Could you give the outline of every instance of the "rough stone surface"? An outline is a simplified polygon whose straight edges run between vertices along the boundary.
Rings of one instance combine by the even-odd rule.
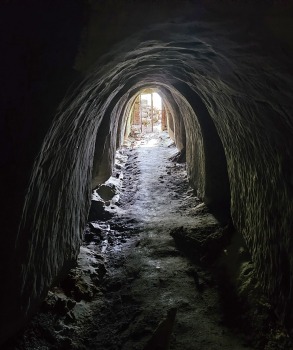
[[[104,184],[98,187],[97,191],[99,194],[103,199],[103,200],[107,201],[113,198],[116,193],[116,190],[114,185],[112,184]]]
[[[5,2],[5,11],[0,11],[5,27],[0,33],[10,33],[3,38],[3,97],[1,108],[5,115],[3,122],[3,166],[6,171],[4,182],[5,192],[2,198],[8,198],[4,213],[3,254],[3,275],[6,281],[1,291],[1,339],[6,337],[22,325],[46,294],[50,286],[70,267],[78,254],[81,236],[89,210],[91,189],[109,177],[113,168],[116,148],[121,144],[126,123],[128,102],[141,88],[152,87],[159,89],[166,98],[173,122],[174,141],[185,146],[190,183],[209,206],[231,206],[232,220],[237,230],[243,235],[252,257],[261,285],[275,303],[275,308],[281,320],[291,328],[293,324],[293,303],[292,204],[293,184],[292,61],[292,37],[290,7],[287,2],[261,1],[258,6],[253,2],[225,1],[228,6],[216,1],[174,1],[174,6],[162,0],[159,11],[143,2],[140,7],[131,7],[133,20],[129,21],[130,2],[120,2],[113,15],[111,5],[100,5],[100,1],[91,2],[93,10],[83,17],[83,1],[65,2],[60,13],[58,5],[53,4],[17,7],[18,1]],[[76,69],[88,71],[87,76],[64,100],[48,132],[46,133],[55,109],[69,85],[79,74]],[[8,22],[16,14],[18,25]],[[115,27],[106,18],[116,18]],[[88,67],[98,60],[93,69]],[[86,28],[81,36],[82,25]]]

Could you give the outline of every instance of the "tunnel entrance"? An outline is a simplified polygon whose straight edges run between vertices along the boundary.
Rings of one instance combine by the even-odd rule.
[[[144,133],[156,132],[166,130],[166,114],[165,107],[163,103],[162,99],[156,89],[143,89],[135,99],[129,116],[130,121],[131,125],[131,132],[135,133],[139,132]]]

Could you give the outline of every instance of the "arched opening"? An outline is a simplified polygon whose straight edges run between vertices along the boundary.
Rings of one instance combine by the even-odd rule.
[[[157,83],[157,87],[162,95],[164,107],[166,114],[167,129],[170,136],[174,141],[179,152],[177,158],[187,159],[188,174],[191,186],[196,189],[198,197],[206,202],[222,222],[229,220],[230,216],[230,190],[225,153],[215,125],[200,97],[185,84],[181,83],[175,88],[162,85]],[[116,143],[117,148],[123,143],[125,136],[129,136],[131,129],[131,124],[134,117],[135,103],[137,103],[137,124],[139,132],[142,132],[142,116],[138,101],[141,97],[139,87],[130,92],[129,101],[123,99],[118,102],[119,107],[115,107],[111,114],[114,121],[117,116],[117,111],[120,111],[120,117],[115,128],[117,132]],[[100,164],[108,164],[108,168],[106,177],[109,177],[114,163],[114,150],[112,150],[112,165],[109,165],[109,154],[103,155],[100,150],[102,144],[106,144],[102,134],[98,134],[96,148],[99,150],[96,152],[97,156],[94,161]],[[107,131],[107,142],[109,142],[110,135]],[[108,119],[104,117],[104,122],[109,123]],[[105,150],[110,151],[111,147],[106,147]],[[101,183],[106,180],[102,177]],[[101,165],[99,169],[105,169]],[[143,91],[148,91],[145,87]],[[149,121],[151,123],[151,117]]]
[[[144,89],[136,98],[133,103],[129,116],[127,119],[127,128],[125,131],[125,135],[128,136],[132,132],[148,133],[152,132],[156,132],[164,130],[165,121],[162,121],[163,115],[163,107],[162,100],[159,94],[152,89]]]

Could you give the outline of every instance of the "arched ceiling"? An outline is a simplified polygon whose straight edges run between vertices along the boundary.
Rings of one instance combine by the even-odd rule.
[[[271,7],[253,8],[253,4],[245,10],[232,4],[226,12],[216,1],[191,1],[178,2],[170,9],[170,2],[160,1],[161,11],[150,10],[146,2],[134,11],[131,3],[126,1],[122,7],[114,0],[113,19],[108,23],[112,11],[107,12],[107,2],[91,1],[89,5],[90,11],[75,59],[75,69],[86,76],[63,100],[47,134],[36,159],[27,191],[18,235],[12,237],[10,244],[17,249],[13,256],[15,268],[11,265],[7,274],[14,276],[3,289],[8,304],[13,305],[3,332],[11,332],[11,324],[18,314],[20,322],[31,314],[50,286],[77,256],[82,232],[88,214],[93,167],[98,171],[103,168],[105,178],[110,170],[120,125],[129,100],[142,88],[156,86],[161,90],[176,115],[177,124],[183,123],[186,130],[187,159],[191,183],[206,201],[212,203],[221,195],[230,200],[231,191],[231,212],[234,225],[242,233],[251,252],[258,276],[264,288],[275,301],[280,318],[289,324],[292,320],[293,292],[291,287],[293,279],[292,236],[292,205],[293,123],[291,114],[293,90],[292,84],[291,47],[281,25],[278,31],[273,23],[279,23]],[[43,95],[44,102],[48,95],[46,90]],[[62,69],[58,68],[58,74],[62,75]]]

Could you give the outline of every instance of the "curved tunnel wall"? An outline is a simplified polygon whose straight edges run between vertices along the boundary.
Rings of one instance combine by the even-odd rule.
[[[3,300],[2,339],[16,329],[35,308],[50,286],[77,256],[82,232],[89,208],[93,161],[101,152],[99,140],[109,140],[110,151],[105,158],[110,160],[116,148],[117,115],[121,115],[134,89],[144,85],[163,85],[171,94],[180,111],[198,118],[186,118],[187,142],[190,174],[197,173],[193,184],[198,188],[204,184],[209,167],[205,161],[204,156],[213,163],[210,157],[218,153],[209,148],[208,138],[218,135],[224,149],[231,192],[231,209],[234,225],[243,235],[251,252],[258,276],[264,288],[275,302],[279,316],[288,325],[292,324],[293,261],[292,254],[292,206],[293,182],[292,177],[293,129],[291,113],[292,107],[292,76],[279,66],[287,67],[290,61],[280,53],[275,59],[267,56],[256,40],[253,44],[243,33],[238,40],[230,29],[236,22],[221,23],[213,22],[176,22],[161,25],[136,35],[116,48],[109,56],[100,61],[99,68],[88,77],[62,106],[46,137],[35,164],[27,194],[19,233],[15,241],[16,251],[14,255],[16,269],[10,266],[12,277],[3,288]],[[198,134],[197,144],[188,141],[188,126]],[[214,134],[209,135],[210,126],[203,130],[200,124],[201,117],[205,125],[208,115],[210,125],[215,124]],[[176,89],[189,104],[182,103]],[[222,157],[216,157],[215,161],[221,163]],[[101,164],[97,163],[93,167],[99,170]],[[100,129],[104,122],[107,131]],[[172,107],[173,101],[167,98]]]
[[[227,166],[223,147],[211,118],[199,96],[184,83],[179,83],[176,85],[177,89],[156,82],[164,100],[167,104],[173,118],[173,122],[175,141],[177,148],[181,150],[186,148],[188,172],[191,186],[197,190],[198,196],[206,202],[209,206],[223,210],[230,206],[230,192],[227,171]],[[125,108],[129,98],[132,100],[132,98],[136,92],[146,87],[139,84],[135,84],[139,86],[121,98],[119,103],[120,109],[117,104],[112,112],[112,127],[114,134],[118,131],[116,125],[120,124],[125,125],[127,115],[122,112]],[[110,169],[114,163],[114,156],[115,148],[106,147],[108,150],[105,156],[103,146],[98,147],[103,150],[98,156],[99,164],[104,164],[107,171],[107,179],[111,174]],[[98,133],[96,145],[105,144],[105,140],[100,141]],[[109,118],[106,118],[108,127],[110,127],[111,122]],[[117,118],[121,118],[123,116],[124,122],[117,122]],[[108,166],[110,158],[112,162],[111,167]],[[193,109],[188,102],[187,98],[192,103]],[[185,123],[188,131],[186,136]],[[142,81],[147,78],[141,77]],[[101,172],[104,172],[103,165]],[[195,115],[195,110],[199,111]],[[111,155],[109,159],[109,152]]]

